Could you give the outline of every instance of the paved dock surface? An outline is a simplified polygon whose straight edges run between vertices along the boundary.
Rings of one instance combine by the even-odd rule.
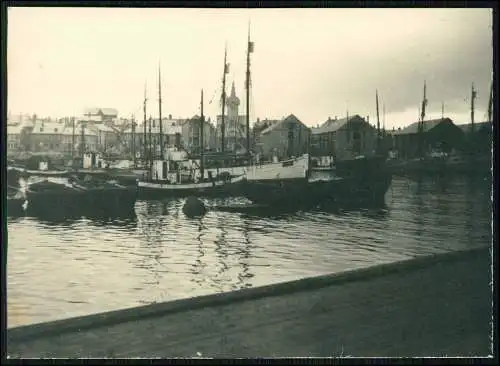
[[[279,357],[312,356],[328,357],[411,356],[485,356],[491,355],[491,331],[492,297],[490,284],[491,276],[491,258],[489,249],[441,255],[346,273],[239,291],[233,293],[207,296],[104,314],[11,329],[7,330],[7,353],[11,357],[194,357]]]

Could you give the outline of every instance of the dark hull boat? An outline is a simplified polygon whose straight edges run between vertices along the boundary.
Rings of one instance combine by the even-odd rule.
[[[275,206],[279,206],[285,209],[309,209],[327,201],[346,204],[363,203],[384,203],[385,195],[391,184],[391,175],[387,174],[385,178],[374,182],[370,182],[353,177],[349,178],[332,177],[328,179],[316,180],[291,181],[273,182],[258,182],[246,181],[241,190],[242,195],[254,203],[260,205]]]
[[[277,180],[266,182],[261,182],[246,181],[241,190],[242,195],[254,203],[271,206],[280,206],[291,209],[304,208],[311,208],[327,201],[352,204],[357,203],[384,203],[385,195],[389,188],[392,181],[392,174],[385,168],[382,158],[373,158],[371,159],[354,159],[357,161],[347,161],[337,165],[335,174],[333,173],[328,177],[317,179],[312,178],[304,179]]]
[[[15,190],[9,187],[7,194],[7,217],[15,217],[24,216],[26,213],[25,209],[27,201],[26,199],[20,190]]]
[[[77,213],[85,214],[87,212],[97,213],[115,210],[133,210],[135,203],[137,192],[136,187],[126,187],[115,184],[96,182],[74,182],[70,184],[56,183],[45,181],[29,185],[26,191],[27,209],[27,214],[31,215],[40,216],[56,214]]]

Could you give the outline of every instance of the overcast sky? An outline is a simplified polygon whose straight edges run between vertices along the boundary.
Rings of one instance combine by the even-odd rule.
[[[252,58],[251,117],[280,118],[292,113],[309,126],[324,122],[329,117],[358,114],[370,117],[370,123],[376,122],[375,89],[379,90],[381,122],[385,103],[387,128],[403,126],[417,120],[425,79],[427,83],[428,109],[427,118],[441,118],[441,102],[445,104],[445,114],[459,123],[470,122],[470,88],[473,81],[478,91],[476,121],[485,120],[492,73],[492,13],[490,9],[170,9],[10,8],[8,14],[8,108],[11,113],[35,113],[42,116],[80,116],[85,107],[117,108],[121,116],[142,118],[142,103],[145,81],[150,101],[148,115],[158,116],[158,66],[161,62],[163,91],[163,115],[171,114],[175,117],[190,117],[199,113],[200,89],[205,89],[205,114],[213,118],[218,115],[225,41],[228,46],[228,61],[231,65],[228,77],[228,93],[234,80],[241,101],[240,114],[244,113],[245,52],[249,20],[255,48]]]

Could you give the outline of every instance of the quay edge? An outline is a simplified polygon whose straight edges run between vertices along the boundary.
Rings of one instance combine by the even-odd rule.
[[[483,246],[483,248],[422,256],[394,263],[384,264],[338,273],[308,278],[265,286],[191,298],[130,308],[102,313],[36,324],[21,326],[7,329],[7,346],[44,338],[74,332],[78,332],[116,325],[124,323],[169,315],[204,308],[233,304],[246,301],[310,291],[332,286],[362,281],[367,281],[386,276],[411,272],[442,264],[453,262],[465,262],[475,258],[480,258],[485,261],[491,261],[491,248]]]

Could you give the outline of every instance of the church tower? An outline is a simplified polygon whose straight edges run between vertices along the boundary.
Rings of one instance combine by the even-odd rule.
[[[236,96],[235,91],[235,85],[233,80],[231,92],[230,96],[226,99],[226,103],[228,110],[228,120],[234,123],[234,122],[238,122],[238,118],[240,99]]]

